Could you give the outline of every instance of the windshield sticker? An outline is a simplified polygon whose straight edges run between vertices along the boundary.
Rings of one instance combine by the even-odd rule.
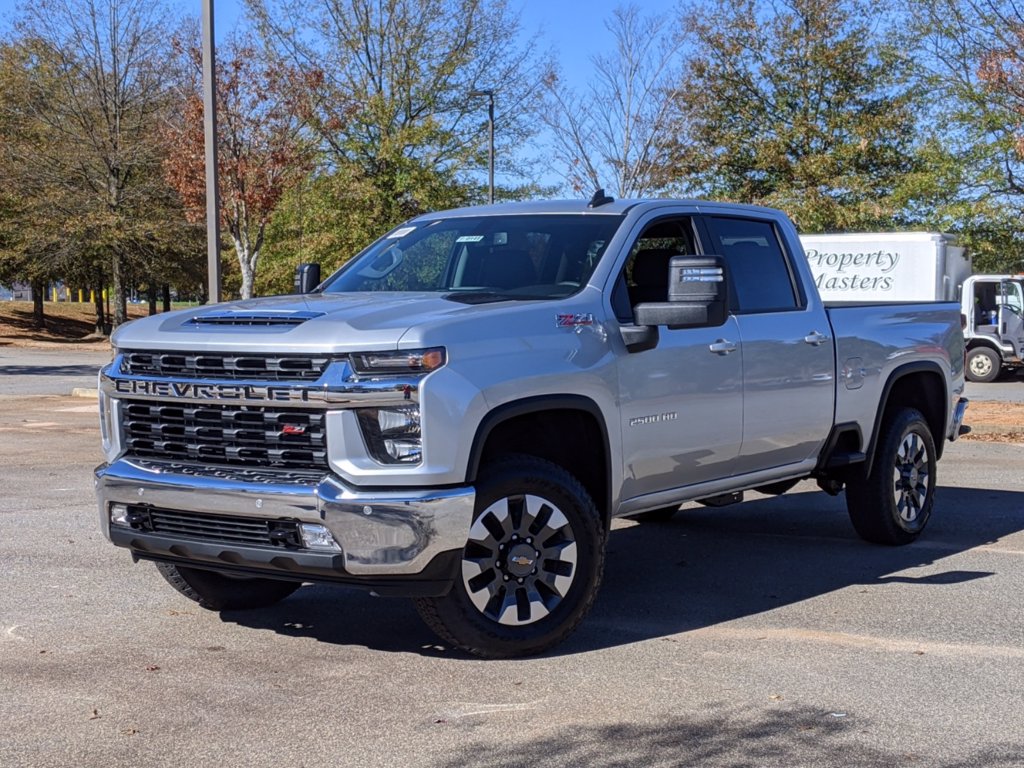
[[[403,237],[413,232],[416,228],[414,225],[409,227],[403,227],[396,230],[387,236],[387,239],[395,239]]]
[[[455,241],[458,243],[476,243],[482,241],[485,237],[482,235],[465,235],[460,237]]]

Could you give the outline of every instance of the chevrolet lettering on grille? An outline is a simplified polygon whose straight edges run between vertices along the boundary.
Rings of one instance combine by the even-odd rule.
[[[309,390],[300,388],[247,385],[191,383],[183,382],[162,382],[138,380],[115,380],[114,385],[115,391],[122,395],[138,395],[155,397],[178,398],[218,401],[309,402]]]

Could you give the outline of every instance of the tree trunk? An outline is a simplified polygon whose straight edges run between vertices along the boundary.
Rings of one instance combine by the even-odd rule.
[[[103,297],[104,279],[101,271],[97,269],[95,278],[94,291],[95,325],[95,332],[104,335],[108,334],[107,325],[107,320],[104,305]]]
[[[153,315],[157,313],[157,290],[155,285],[151,284],[147,286],[147,291],[149,310],[149,315]]]
[[[127,321],[127,304],[122,275],[123,267],[122,258],[120,252],[114,252],[112,260],[112,297],[114,305],[113,310],[113,327],[117,327]]]
[[[44,302],[44,297],[46,288],[46,284],[41,281],[33,281],[31,284],[31,292],[33,303],[33,327],[40,330],[45,329]]]
[[[171,312],[171,298],[170,287],[167,283],[162,286],[162,292],[163,312]]]

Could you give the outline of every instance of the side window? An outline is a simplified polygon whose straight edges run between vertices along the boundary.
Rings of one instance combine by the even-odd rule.
[[[692,220],[688,216],[659,220],[647,226],[633,245],[612,296],[613,307],[620,320],[628,321],[632,319],[632,307],[639,303],[667,301],[669,260],[671,256],[697,254]],[[628,310],[626,301],[624,297],[628,297]]]
[[[1002,284],[1002,292],[1003,296],[1002,301],[1019,313],[1024,309],[1024,298],[1021,294],[1021,284],[1013,281],[1004,281]]]
[[[771,222],[729,217],[708,217],[707,221],[712,240],[709,253],[722,255],[726,260],[738,305],[735,309],[740,313],[751,313],[792,310],[799,307],[794,278],[773,226]]]

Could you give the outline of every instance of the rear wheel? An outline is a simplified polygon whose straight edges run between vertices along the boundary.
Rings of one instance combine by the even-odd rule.
[[[589,610],[597,593],[603,568],[605,533],[597,510],[587,491],[568,471],[552,463],[532,456],[512,455],[499,459],[483,471],[477,486],[476,510],[461,563],[461,572],[448,596],[417,599],[416,606],[423,620],[444,640],[475,655],[496,659],[536,654],[567,638]]]
[[[165,580],[181,594],[209,610],[235,610],[268,607],[286,598],[301,586],[301,582],[256,578],[236,578],[212,571],[164,563],[156,563],[156,567]]]
[[[995,351],[987,347],[982,346],[968,350],[965,373],[967,380],[984,383],[994,381],[999,375],[1001,368],[1001,358]]]
[[[930,428],[920,412],[912,408],[903,408],[891,414],[882,429],[871,472],[866,479],[848,481],[846,491],[847,508],[855,529],[862,538],[873,543],[901,545],[914,541],[925,528],[932,512],[936,478],[936,451]]]

